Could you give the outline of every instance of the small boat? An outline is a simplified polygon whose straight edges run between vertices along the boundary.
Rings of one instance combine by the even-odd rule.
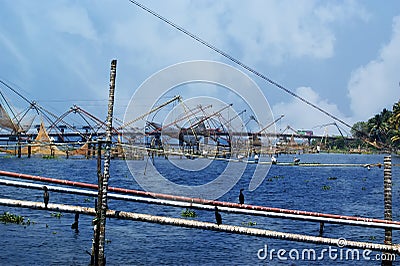
[[[296,158],[296,156],[293,161],[295,165],[298,165],[300,161],[300,158]]]
[[[271,163],[273,164],[277,164],[277,160],[275,156],[272,156],[271,159]]]

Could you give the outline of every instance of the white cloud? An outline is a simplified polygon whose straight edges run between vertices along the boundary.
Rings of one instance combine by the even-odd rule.
[[[338,5],[332,2],[326,2],[325,5],[318,8],[314,12],[321,21],[325,23],[329,23],[337,21],[347,22],[351,18],[358,18],[364,21],[368,21],[371,16],[361,5],[359,5],[357,1],[351,0],[353,1],[345,1],[342,5]]]
[[[301,129],[312,130],[317,134],[323,134],[325,129],[319,126],[334,122],[334,120],[326,115],[296,98],[292,98],[289,102],[283,102],[273,105],[272,109],[274,114],[276,117],[281,114],[286,115],[279,124],[284,128],[278,128],[278,130],[283,129],[288,125],[295,129]],[[339,110],[336,104],[332,103],[325,99],[322,99],[312,88],[306,87],[301,87],[296,89],[295,93],[321,108],[331,114],[342,119],[345,117]],[[333,128],[329,134],[338,135],[337,129]],[[343,126],[338,123],[341,128]]]
[[[189,1],[182,1],[174,5],[168,2],[145,3],[163,16],[210,43],[252,65],[261,62],[278,64],[287,58],[309,57],[313,58],[324,59],[332,57],[334,53],[335,37],[333,30],[334,22],[346,22],[353,19],[367,20],[368,16],[367,12],[354,1],[346,1],[342,3],[331,3],[305,0],[296,2],[294,9],[292,1],[249,1],[245,2],[227,1],[209,1],[205,2]],[[217,54],[196,43],[187,36],[141,10],[134,7],[133,11],[136,16],[115,18],[119,21],[113,23],[114,41],[128,50],[141,51],[142,58],[147,57],[146,64],[152,64],[152,60],[174,62],[181,60],[207,58],[219,56]],[[154,57],[156,51],[158,58]]]
[[[393,30],[392,37],[389,43],[382,48],[377,58],[371,61],[366,65],[359,68],[353,72],[348,85],[348,95],[351,100],[351,109],[356,120],[366,120],[375,114],[379,112],[385,107],[391,109],[392,105],[400,98],[399,78],[400,60],[400,16],[393,19]]]
[[[89,17],[86,9],[81,6],[73,6],[68,4],[66,5],[60,5],[56,8],[55,8],[48,14],[50,22],[49,24],[53,26],[56,30],[62,32],[77,35],[90,40],[97,40],[96,32]]]
[[[229,6],[229,22],[227,25],[227,32],[239,45],[243,50],[245,61],[255,62],[262,61],[267,61],[270,63],[279,63],[289,57],[308,57],[320,59],[331,58],[334,53],[335,38],[332,27],[334,22],[344,22],[353,19],[366,19],[367,15],[365,10],[357,5],[354,1],[339,3],[311,1],[277,1],[248,1],[245,6],[239,7]],[[343,10],[352,10],[346,12]],[[220,34],[224,34],[223,30]]]
[[[91,2],[50,1],[39,5],[28,1],[17,2],[9,5],[6,10],[13,22],[9,33],[3,36],[12,36],[11,32],[15,33],[12,39],[13,51],[8,51],[12,57],[26,58],[27,62],[25,67],[30,70],[32,78],[23,82],[36,91],[31,93],[43,97],[48,97],[50,89],[56,86],[60,92],[55,97],[63,97],[70,94],[96,98],[106,95],[103,89],[107,88],[108,66],[110,59],[118,57],[118,98],[128,98],[144,79],[159,69],[175,63],[187,60],[205,59],[220,60],[219,55],[128,2],[116,4],[107,1]],[[184,1],[149,1],[145,4],[170,20],[238,58],[249,65],[259,67],[260,62],[278,64],[286,59],[299,58],[325,59],[334,56],[335,40],[335,28],[339,23],[368,18],[366,12],[358,6],[356,1],[324,2],[310,0],[290,1]],[[49,79],[44,80],[42,73],[48,73]],[[20,68],[19,64],[14,68]]]

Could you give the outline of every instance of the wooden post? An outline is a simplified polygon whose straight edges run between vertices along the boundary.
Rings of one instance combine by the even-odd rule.
[[[95,141],[92,145],[92,158],[95,158],[96,156],[96,145]]]
[[[391,160],[391,156],[385,156],[384,159],[384,219],[387,220],[392,221],[392,183]],[[392,229],[385,229],[385,235],[384,244],[389,245],[393,244],[392,243]],[[382,253],[382,265],[386,266],[390,266],[392,265],[392,261],[386,258],[391,258],[390,254],[386,253]]]
[[[21,150],[20,135],[20,133],[18,133],[17,138],[17,148],[18,152],[17,150],[18,154],[18,158],[21,158],[21,152],[22,154]]]
[[[27,150],[28,154],[28,158],[31,158],[31,147],[30,143],[28,143]]]
[[[100,138],[97,141],[97,166],[98,188],[98,198],[95,202],[96,217],[93,222],[94,230],[92,253],[91,264],[94,265],[98,265],[99,240],[99,229],[98,222],[100,219],[100,211],[102,199],[102,182],[103,180],[101,168],[101,153],[103,142]]]
[[[88,142],[87,150],[86,155],[86,159],[89,159],[91,155],[91,152],[92,146],[91,142]]]
[[[106,125],[106,137],[105,146],[104,163],[101,188],[102,187],[99,199],[101,208],[100,209],[100,218],[98,222],[99,230],[99,242],[98,261],[98,265],[105,265],[104,247],[105,243],[105,230],[107,206],[107,196],[109,175],[109,171],[111,156],[111,146],[112,124],[113,114],[115,85],[116,71],[117,60],[112,60],[111,65],[110,77],[109,94],[108,112],[107,116]]]

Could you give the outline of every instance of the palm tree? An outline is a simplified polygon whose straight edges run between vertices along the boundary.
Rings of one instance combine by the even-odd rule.
[[[388,121],[392,114],[390,110],[389,112],[385,107],[380,114],[377,114],[372,118],[368,120],[368,125],[370,129],[370,139],[371,137],[373,141],[378,141],[382,143],[385,143],[387,139],[387,134],[390,128]]]
[[[393,135],[391,138],[392,143],[396,143],[396,142],[400,141],[400,99],[398,102],[393,105],[393,110],[391,118],[389,120],[390,125],[393,130]]]

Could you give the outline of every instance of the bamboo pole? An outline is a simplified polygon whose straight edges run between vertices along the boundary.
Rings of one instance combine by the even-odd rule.
[[[391,156],[385,156],[384,159],[384,219],[390,221],[392,221],[392,181],[391,160]],[[384,244],[391,245],[392,243],[392,229],[386,228],[385,231],[385,235]],[[391,266],[392,264],[392,260],[386,258],[390,258],[391,257],[384,253],[382,255],[382,261],[381,265],[387,266]]]
[[[355,248],[400,254],[399,246],[345,240],[343,244],[343,238],[330,238],[288,233],[262,229],[222,224],[218,225],[214,223],[191,220],[185,219],[151,215],[129,212],[111,210],[107,210],[106,216],[110,218],[114,218],[145,222],[184,227],[197,229],[217,231],[222,232],[245,235],[286,240],[300,242],[304,242],[317,244],[338,246],[348,248]],[[0,199],[0,205],[12,207],[17,207],[60,212],[77,213],[95,216],[96,213],[94,208],[59,204],[54,204],[48,203],[47,209],[42,202],[38,202],[4,199]]]
[[[378,223],[370,221],[362,221],[364,220],[357,221],[342,219],[322,217],[313,217],[295,214],[290,214],[244,209],[229,207],[219,207],[219,211],[222,212],[257,216],[306,221],[313,222],[339,224],[354,226],[370,227],[388,229],[400,230],[400,224],[390,224]],[[201,204],[159,199],[117,194],[113,193],[108,193],[107,197],[110,199],[138,202],[142,203],[176,207],[197,209],[213,211],[215,206]],[[58,186],[47,186],[48,190],[56,192],[96,197],[98,192],[87,190],[60,187]],[[0,179],[0,185],[12,186],[17,187],[42,190],[43,186],[39,184]],[[94,235],[94,239],[96,239],[96,235]]]
[[[99,187],[101,188],[99,195],[99,201],[101,204],[99,219],[98,223],[99,227],[99,244],[98,261],[98,265],[105,265],[105,256],[104,252],[105,238],[106,220],[107,202],[108,184],[109,176],[109,171],[111,156],[111,147],[112,127],[114,100],[115,83],[116,73],[117,60],[112,60],[111,65],[110,77],[109,94],[108,112],[107,116],[106,125],[106,131],[105,150],[104,159],[103,176],[101,180],[101,187],[99,183]]]
[[[372,218],[348,216],[344,215],[330,214],[298,210],[284,209],[278,208],[244,204],[243,205],[235,203],[210,200],[170,195],[158,193],[141,191],[121,188],[113,187],[109,187],[108,190],[114,192],[153,198],[164,199],[173,201],[188,202],[186,203],[207,205],[223,207],[229,207],[257,211],[262,211],[276,213],[276,215],[283,214],[290,214],[299,216],[300,215],[311,217],[322,217],[350,221],[359,221],[379,223],[388,225],[391,224],[400,225],[400,221],[392,221]],[[72,181],[56,179],[44,177],[4,171],[0,171],[0,176],[5,176],[23,179],[33,180],[43,182],[54,183],[64,185],[93,189],[97,190],[98,186],[94,184]]]

